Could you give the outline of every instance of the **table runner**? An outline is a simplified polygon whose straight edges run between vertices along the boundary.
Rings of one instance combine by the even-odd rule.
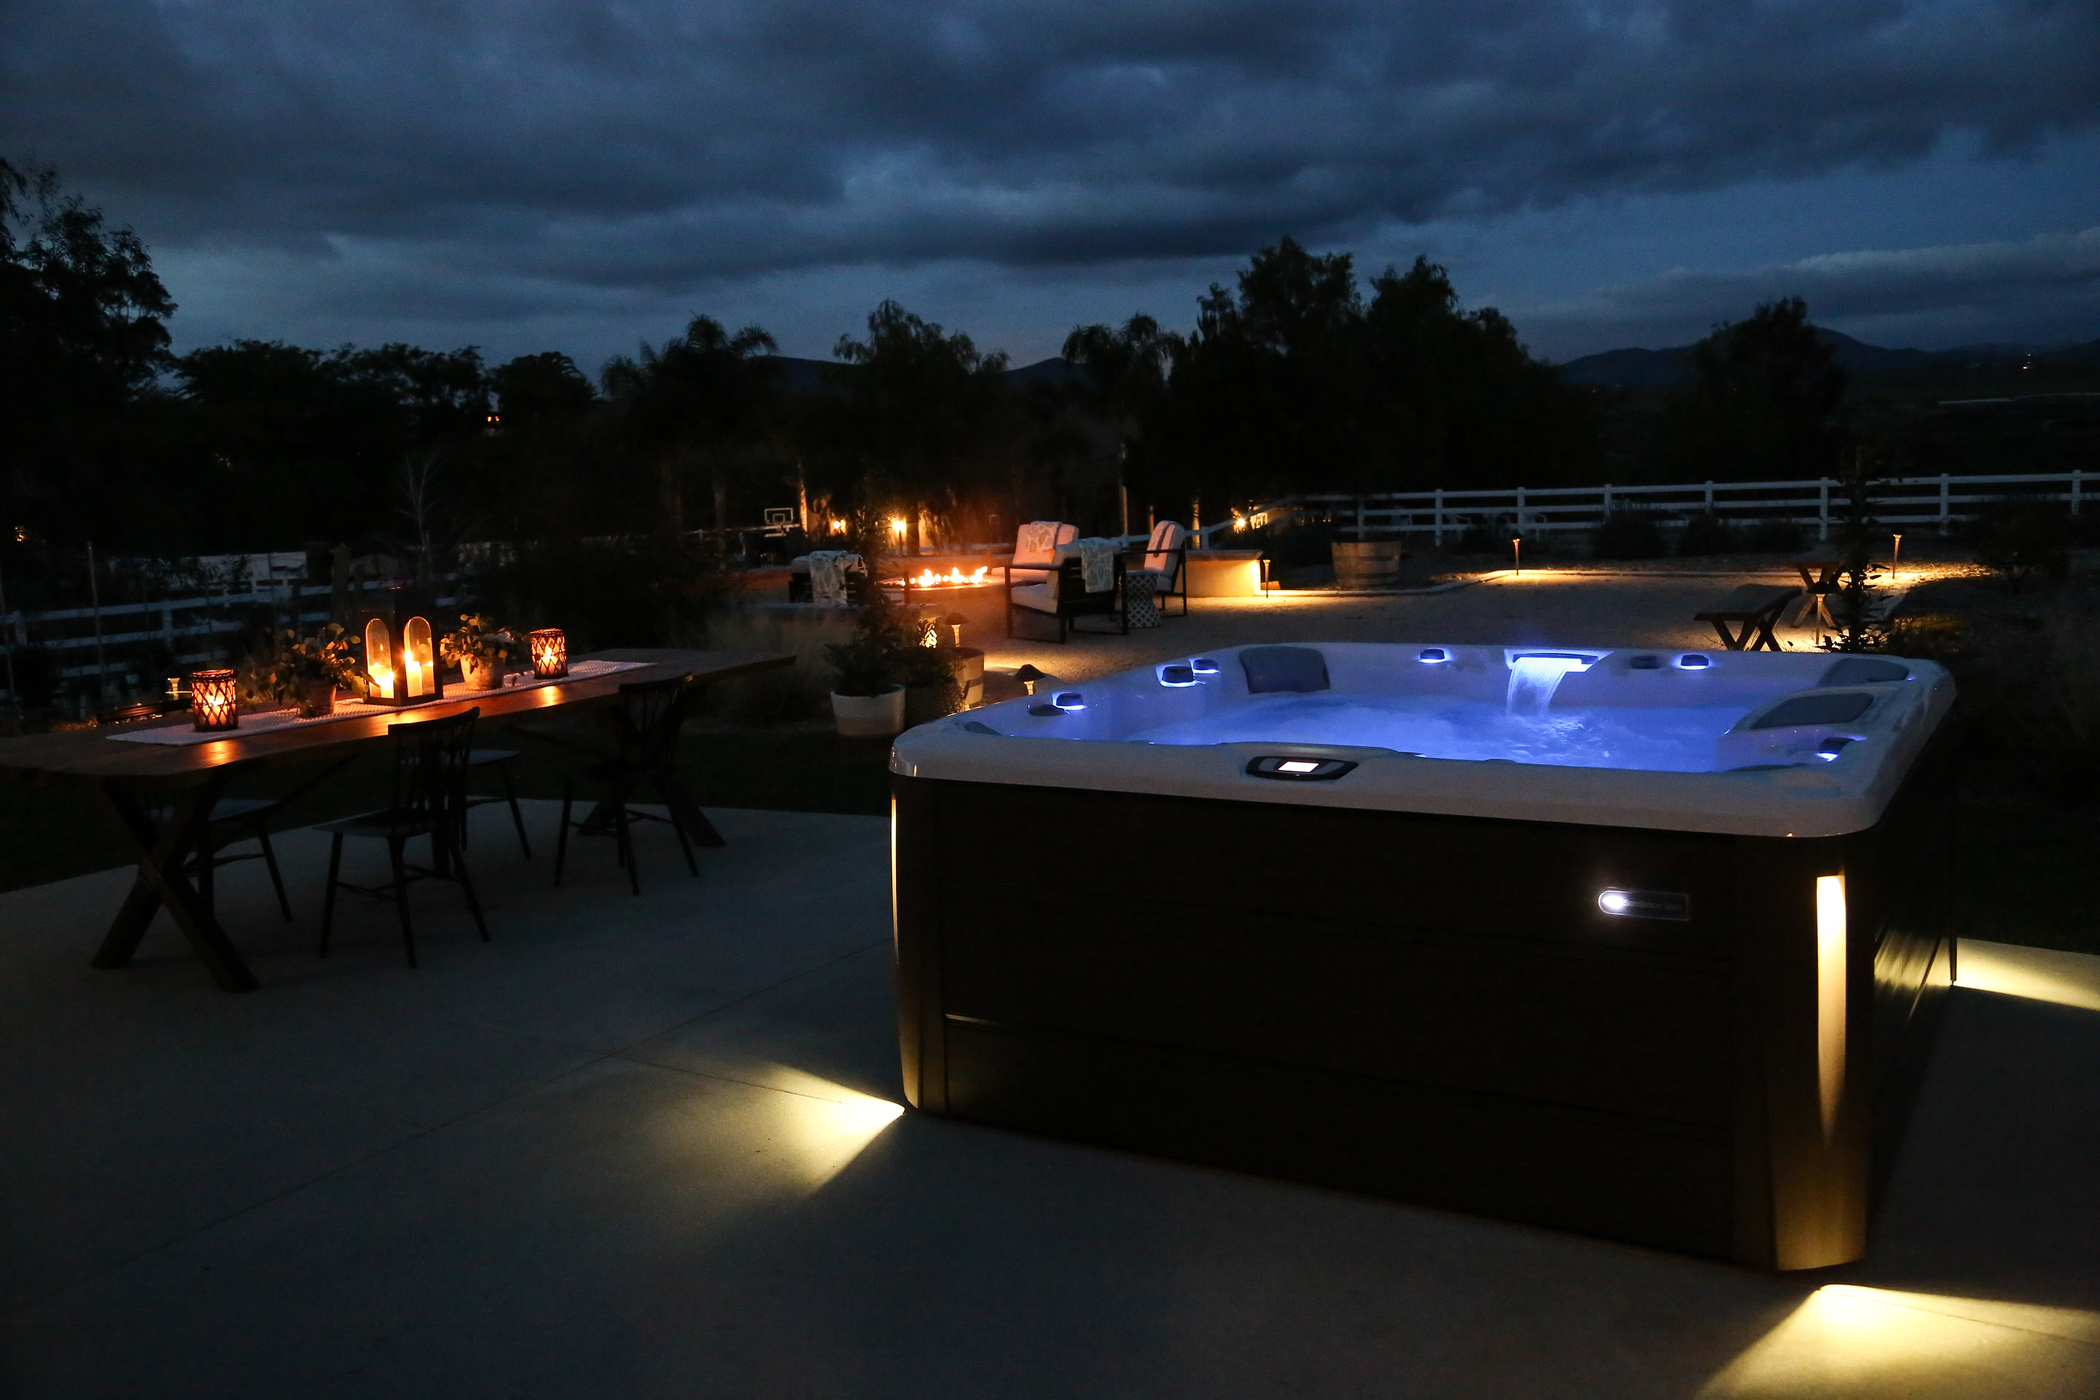
[[[233,737],[374,716],[395,716],[413,713],[419,706],[400,707],[376,705],[361,701],[338,702],[332,714],[308,719],[299,717],[296,708],[251,713],[243,710],[236,730],[199,732],[187,721],[107,735],[112,740],[169,745],[189,745],[216,741]],[[585,659],[572,663],[565,678],[543,680],[526,673],[511,675],[501,691],[473,691],[456,689],[445,697],[446,702],[583,680],[652,665],[648,662]]]

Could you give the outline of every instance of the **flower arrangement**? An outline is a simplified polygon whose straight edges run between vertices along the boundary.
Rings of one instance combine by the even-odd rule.
[[[440,654],[445,661],[460,665],[464,684],[471,689],[494,689],[502,684],[502,666],[505,661],[524,658],[525,645],[509,630],[498,626],[485,615],[461,614],[461,628],[444,634],[440,641]]]

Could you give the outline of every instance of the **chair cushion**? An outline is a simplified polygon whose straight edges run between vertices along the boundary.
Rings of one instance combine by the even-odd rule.
[[[1054,614],[1058,608],[1058,600],[1054,581],[1036,584],[1018,585],[1011,590],[1012,601],[1016,605],[1038,611]]]
[[[1061,522],[1037,521],[1024,524],[1017,533],[1013,562],[1018,565],[1043,566],[1052,562],[1056,548],[1077,539],[1077,525]]]
[[[1046,583],[1052,575],[1046,568],[1016,568],[1011,571],[1010,578],[1015,585],[1026,583],[1035,584]]]

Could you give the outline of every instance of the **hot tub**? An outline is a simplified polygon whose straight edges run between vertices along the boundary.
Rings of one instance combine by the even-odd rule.
[[[1954,962],[1944,876],[1953,764],[1951,678],[1931,662],[1808,654],[1326,643],[1219,650],[953,716],[901,735],[893,750],[894,876],[901,1051],[909,1099],[930,1112],[1781,1269],[1828,1266],[1863,1254],[1871,1199],[1893,1152]]]

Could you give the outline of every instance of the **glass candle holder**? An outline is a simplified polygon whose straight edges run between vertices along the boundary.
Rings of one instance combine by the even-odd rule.
[[[539,679],[559,679],[568,675],[568,665],[565,634],[559,627],[532,630],[528,635],[529,651],[535,677]]]
[[[231,668],[196,671],[190,678],[191,707],[195,728],[202,732],[230,731],[238,727],[237,675]]]

